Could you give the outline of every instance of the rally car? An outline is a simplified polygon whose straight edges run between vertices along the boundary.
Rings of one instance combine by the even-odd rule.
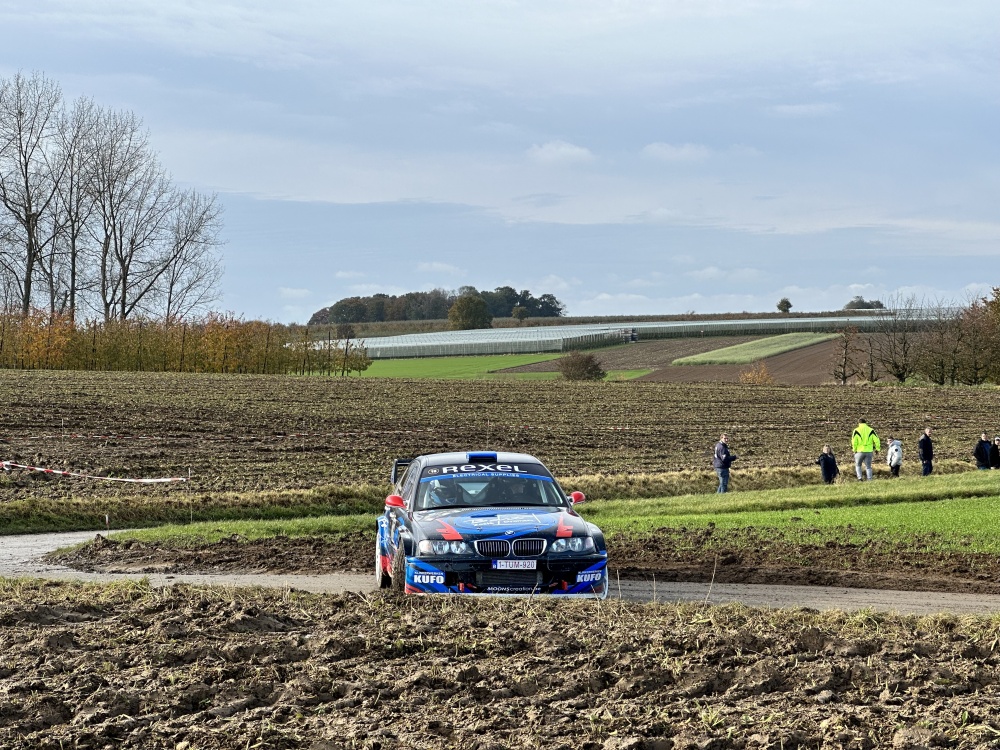
[[[482,595],[524,595],[547,594],[572,597],[605,598],[608,592],[607,551],[602,531],[579,516],[573,506],[585,500],[583,493],[573,492],[568,497],[539,459],[520,453],[475,452],[434,454],[395,460],[392,472],[393,493],[386,498],[384,514],[379,517],[375,547],[375,576],[379,587],[414,594],[446,593]]]

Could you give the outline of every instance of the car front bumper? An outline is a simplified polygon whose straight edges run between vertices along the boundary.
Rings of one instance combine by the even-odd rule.
[[[500,596],[554,595],[568,597],[605,598],[608,590],[607,554],[537,559],[535,570],[516,569],[512,570],[494,569],[494,560],[452,560],[445,558],[406,557],[406,593],[422,594],[441,593]]]

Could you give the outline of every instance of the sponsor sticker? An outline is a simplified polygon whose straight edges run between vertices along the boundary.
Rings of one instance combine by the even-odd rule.
[[[413,574],[413,582],[416,584],[444,584],[445,578],[443,574],[427,573],[418,572]]]
[[[590,572],[582,572],[577,574],[577,583],[598,582],[602,580],[603,576],[603,571],[594,571]]]
[[[526,472],[520,466],[511,464],[465,464],[461,465],[440,467],[440,471],[445,474],[464,473],[497,473],[497,472],[518,474]]]

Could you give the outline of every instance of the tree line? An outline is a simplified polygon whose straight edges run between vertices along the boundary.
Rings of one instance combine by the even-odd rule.
[[[218,252],[222,219],[217,197],[176,186],[153,150],[141,119],[131,112],[108,109],[85,97],[66,103],[58,84],[40,73],[20,73],[0,81],[0,312],[27,316],[34,310],[44,310],[54,321],[158,319],[173,324],[217,301],[221,267]]]
[[[974,299],[962,307],[942,302],[926,303],[913,297],[895,297],[883,306],[873,308],[874,331],[862,332],[852,326],[844,329],[837,340],[837,353],[831,375],[841,384],[856,381],[876,382],[885,380],[903,383],[915,378],[939,385],[980,385],[986,383],[1000,383],[1000,287],[994,287],[990,297]]]
[[[120,371],[346,375],[366,370],[371,362],[363,343],[353,337],[353,332],[330,328],[321,335],[305,326],[248,321],[230,314],[209,313],[172,324],[162,319],[155,321],[140,319],[78,322],[65,315],[50,315],[47,311],[33,310],[26,315],[18,313],[0,315],[0,368]]]
[[[553,294],[543,294],[536,297],[528,290],[518,291],[509,286],[501,286],[492,291],[481,291],[472,286],[464,286],[455,291],[436,289],[425,292],[413,292],[397,295],[377,294],[365,297],[359,296],[344,298],[314,313],[309,321],[309,325],[363,323],[368,322],[445,319],[458,299],[465,297],[476,297],[482,299],[491,318],[562,317],[566,307]]]

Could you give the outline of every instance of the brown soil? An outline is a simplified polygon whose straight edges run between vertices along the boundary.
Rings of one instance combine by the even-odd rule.
[[[590,352],[599,360],[605,370],[659,369],[671,366],[671,362],[678,358],[699,354],[764,338],[760,336],[709,336],[699,337],[650,340]],[[506,369],[502,372],[558,372],[558,360],[548,360],[543,362]]]
[[[715,365],[677,366],[670,364],[677,358],[698,354],[763,338],[750,336],[728,336],[644,341],[613,349],[592,351],[605,370],[623,370],[652,369],[652,372],[637,380],[677,383],[722,382],[738,383],[740,374],[748,367],[744,365]],[[761,360],[776,383],[783,385],[821,385],[833,382],[832,371],[837,351],[837,342],[832,340]],[[503,372],[552,372],[558,369],[556,359],[545,362],[510,369]]]
[[[11,750],[83,748],[214,750],[221,748],[412,750],[546,748],[553,750],[674,750],[814,748],[1000,748],[1000,665],[995,622],[988,618],[913,617],[677,605],[640,605],[617,602],[440,599],[383,595],[330,595],[182,587],[154,591],[141,585],[106,587],[0,581],[0,695],[0,746]]]
[[[762,361],[776,383],[784,385],[819,385],[833,382],[832,371],[836,355],[837,341],[833,340],[767,358]],[[713,381],[737,383],[741,373],[748,368],[744,365],[692,365],[663,367],[640,379],[662,382],[685,383]]]
[[[609,546],[614,576],[671,581],[837,586],[901,590],[1000,594],[1000,559],[992,555],[934,551],[932,539],[912,540],[905,545],[874,539],[859,543],[827,543],[821,546],[782,540],[770,529],[737,529],[732,531],[664,529],[652,535],[612,537]],[[353,534],[335,537],[295,538],[282,537],[250,541],[235,537],[193,548],[165,547],[133,541],[118,542],[98,535],[94,543],[56,559],[59,563],[85,571],[111,573],[263,573],[286,574],[365,573],[372,567],[373,535]]]

